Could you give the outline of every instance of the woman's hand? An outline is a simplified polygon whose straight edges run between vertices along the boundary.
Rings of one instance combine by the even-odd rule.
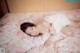
[[[54,25],[51,24],[50,29],[51,36],[52,34],[53,36],[56,32],[55,28],[54,30]]]

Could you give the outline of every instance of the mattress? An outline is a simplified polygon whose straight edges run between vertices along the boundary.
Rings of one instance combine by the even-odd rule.
[[[80,35],[75,37],[71,37],[64,34],[62,35],[60,31],[62,28],[64,26],[70,23],[68,19],[66,18],[71,17],[75,17],[72,15],[76,14],[79,18],[80,16],[80,9],[75,9],[77,10],[60,11],[56,12],[58,11],[54,12],[41,12],[25,13],[9,13],[4,16],[0,19],[0,53],[80,53]],[[32,22],[32,20],[35,20],[37,16],[44,16],[44,14],[47,18],[46,19],[50,22],[55,25],[54,27],[56,31],[54,37],[53,35],[52,40],[53,42],[48,41],[48,40],[51,35],[48,33],[43,34],[42,36],[36,37],[32,37],[24,33],[20,28],[20,24],[24,23],[25,22]],[[44,43],[47,41],[47,44]]]

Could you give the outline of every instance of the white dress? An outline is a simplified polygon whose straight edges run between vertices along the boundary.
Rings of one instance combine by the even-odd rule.
[[[58,33],[59,33],[62,28],[63,27],[68,24],[69,24],[69,22],[68,18],[65,14],[61,13],[57,13],[49,16],[46,16],[45,20],[48,21],[48,22],[53,24],[57,34]]]

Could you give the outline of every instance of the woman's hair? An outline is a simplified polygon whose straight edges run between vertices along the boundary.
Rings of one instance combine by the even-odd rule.
[[[22,31],[26,33],[25,31],[28,27],[32,27],[36,25],[35,24],[28,22],[24,22],[26,23],[22,23],[20,27]]]
[[[26,33],[26,31],[28,27],[32,27],[35,26],[36,28],[36,25],[32,23],[28,22],[24,22],[26,23],[23,23],[20,25],[20,29],[25,33],[30,36],[34,36],[33,35]],[[42,33],[40,33],[36,36],[38,36],[42,35]]]

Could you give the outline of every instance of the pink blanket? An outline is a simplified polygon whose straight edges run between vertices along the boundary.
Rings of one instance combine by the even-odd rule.
[[[0,21],[0,53],[80,53],[80,35],[73,37],[69,37],[65,35],[60,33],[60,31],[58,31],[58,28],[60,29],[59,30],[63,27],[64,23],[63,26],[60,22],[60,24],[55,22],[59,22],[58,21],[52,22],[56,24],[55,25],[55,27],[58,32],[52,37],[53,41],[52,43],[49,41],[48,40],[50,36],[50,34],[48,33],[46,33],[39,37],[31,37],[25,34],[25,33],[20,30],[20,24],[27,21],[30,22],[32,22],[33,19],[37,19],[34,17],[38,16],[45,15],[48,17],[48,16],[52,16],[53,18],[57,17],[54,15],[61,14],[65,15],[65,17],[68,17],[67,14],[71,14],[74,13],[72,14],[77,14],[78,17],[80,17],[80,11],[79,9],[77,10],[66,11],[56,12],[51,12],[41,13],[43,12],[39,13],[15,13],[17,14],[12,13],[6,14]],[[46,41],[49,43],[48,45],[44,45]],[[59,24],[60,27],[57,27],[56,28],[57,24]],[[48,19],[50,18],[45,18]],[[71,16],[73,15],[69,15]]]

